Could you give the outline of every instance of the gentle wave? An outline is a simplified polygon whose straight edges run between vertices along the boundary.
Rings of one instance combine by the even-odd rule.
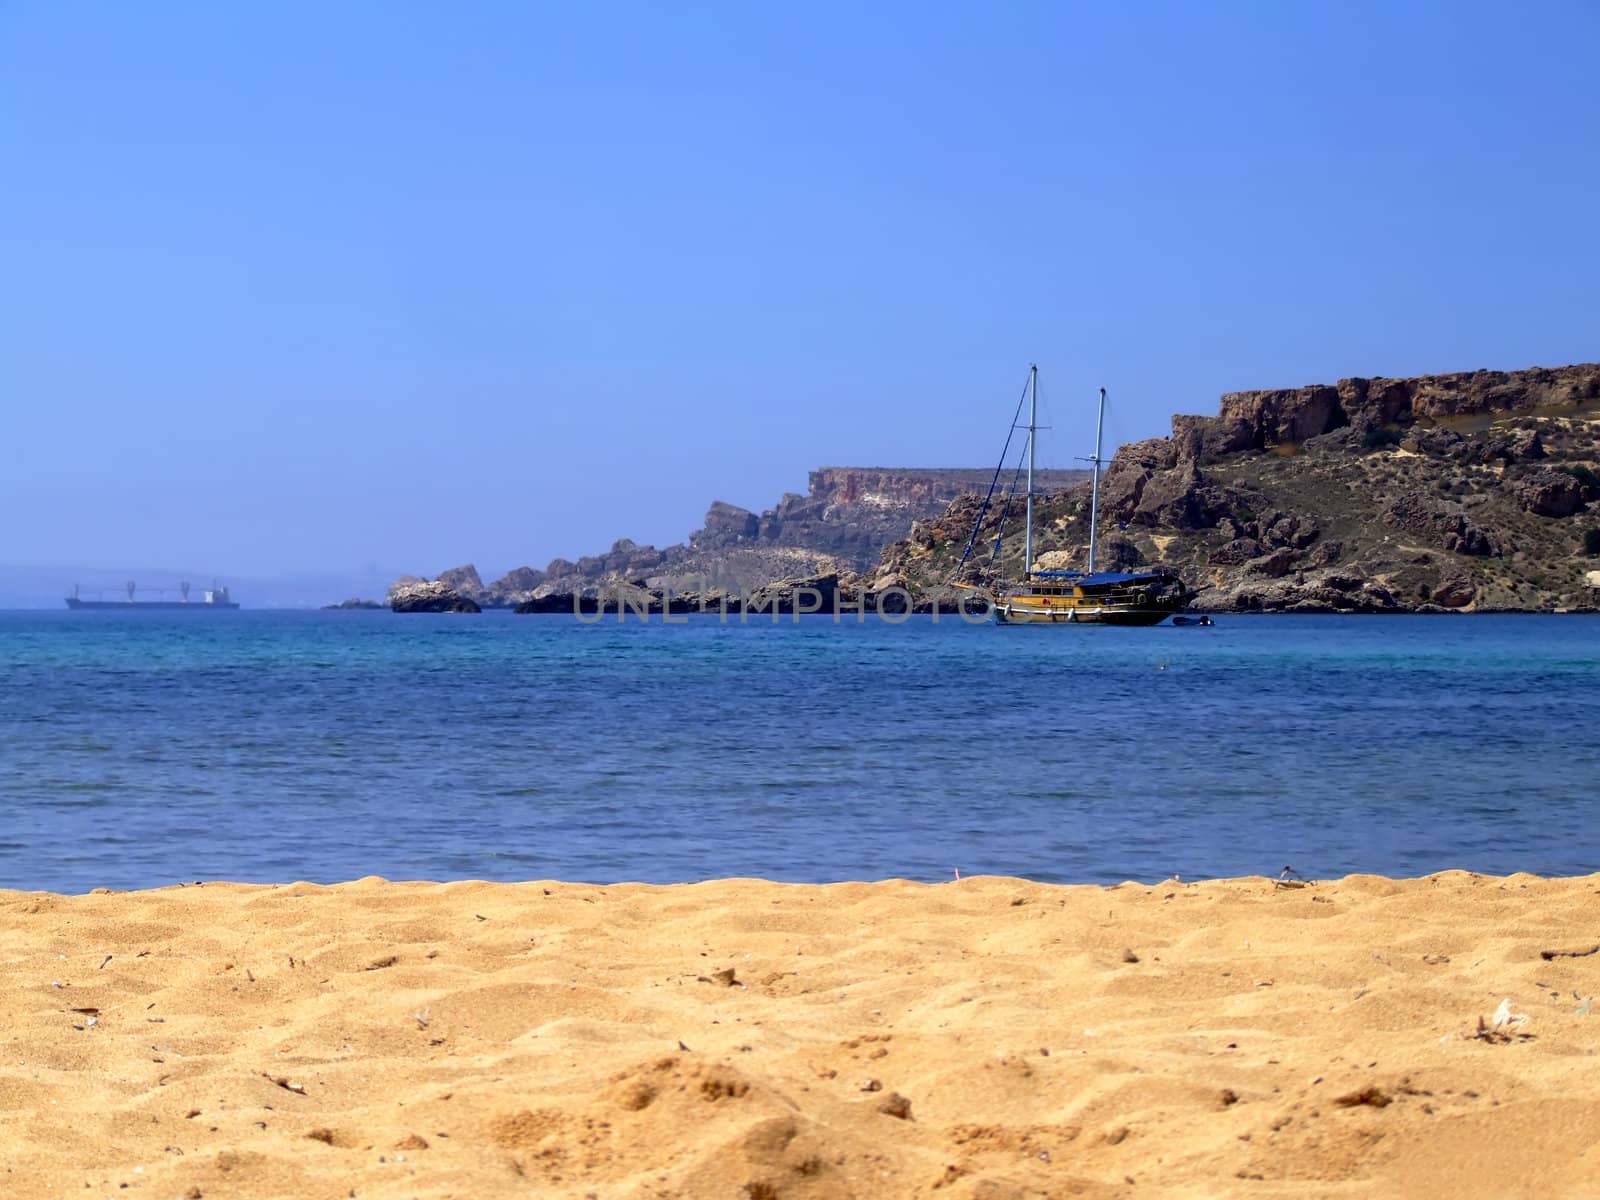
[[[1221,618],[1215,628],[1010,630],[952,622],[723,624],[584,626],[569,620],[243,612],[130,620],[112,614],[0,613],[0,885],[73,891],[212,878],[331,881],[366,875],[671,881],[746,874],[798,881],[1000,873],[1069,882],[1276,873],[1286,864],[1315,877],[1360,870],[1412,876],[1448,867],[1566,874],[1595,869],[1600,835],[1589,797],[1600,763],[1593,726],[1600,686],[1600,620],[1585,617]]]

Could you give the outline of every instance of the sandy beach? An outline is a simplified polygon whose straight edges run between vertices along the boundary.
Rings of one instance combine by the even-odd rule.
[[[1263,877],[1189,884],[1057,887],[1001,878],[806,886],[739,879],[669,887],[359,881],[334,887],[203,884],[137,893],[0,893],[0,1151],[6,1196],[293,1197],[832,1197],[1261,1196],[1600,1196],[1600,1015],[1583,1002],[1599,988],[1600,876],[1553,880],[1449,873],[1406,882],[1363,876],[1282,889]],[[1505,999],[1513,1019],[1492,1026]]]

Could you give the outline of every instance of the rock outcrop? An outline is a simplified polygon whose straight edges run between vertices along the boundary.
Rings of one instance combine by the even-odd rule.
[[[1392,379],[1347,379],[1331,385],[1226,394],[1215,417],[1176,415],[1170,437],[1132,443],[1119,449],[1101,481],[1099,542],[1101,567],[1165,564],[1198,588],[1196,607],[1240,611],[1383,611],[1540,610],[1593,606],[1598,598],[1584,582],[1586,531],[1600,527],[1600,363],[1565,367]],[[980,504],[968,496],[884,551],[880,568],[923,586],[948,581],[968,540]],[[1089,489],[1077,486],[1037,504],[1036,559],[1041,566],[1084,565],[1088,540]],[[1018,575],[1021,537],[1008,535],[998,556],[990,551],[1000,523],[991,511],[963,574],[972,582]]]
[[[395,613],[477,613],[482,610],[474,600],[457,592],[441,580],[400,583],[390,592],[389,606]]]
[[[469,564],[443,571],[434,580],[443,585],[456,594],[470,598],[475,601],[486,592],[475,566]]]
[[[689,544],[695,550],[714,550],[726,548],[756,539],[760,529],[760,518],[753,512],[722,501],[713,501],[705,517],[703,527],[690,536]]]
[[[513,607],[520,597],[529,595],[546,581],[546,572],[527,567],[520,567],[512,570],[489,586],[482,598],[474,597],[485,607]]]
[[[1203,459],[1248,450],[1297,445],[1348,426],[1363,434],[1382,428],[1447,424],[1453,419],[1508,416],[1522,413],[1575,411],[1600,401],[1600,364],[1583,364],[1558,368],[1536,368],[1511,372],[1483,371],[1402,379],[1342,379],[1335,385],[1315,385],[1296,389],[1234,392],[1223,395],[1218,417],[1174,416],[1172,440],[1181,457]]]
[[[1512,479],[1511,487],[1517,498],[1529,512],[1542,516],[1560,518],[1572,515],[1584,506],[1583,491],[1577,479],[1559,471],[1547,468],[1533,471]]]
[[[1487,556],[1499,553],[1499,547],[1491,537],[1466,515],[1461,504],[1438,500],[1418,491],[1407,491],[1391,502],[1383,512],[1383,520],[1396,529],[1427,541],[1443,550],[1464,555]]]

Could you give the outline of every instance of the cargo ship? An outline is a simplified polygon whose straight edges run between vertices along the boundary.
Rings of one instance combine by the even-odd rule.
[[[166,599],[167,589],[157,589],[158,599],[146,600],[135,598],[137,588],[133,580],[125,584],[127,599],[86,599],[81,597],[79,586],[74,584],[72,595],[64,601],[70,610],[158,610],[181,611],[236,610],[241,606],[231,600],[228,589],[213,582],[213,586],[202,591],[200,599],[190,600],[191,585],[186,581],[178,586],[181,599]]]

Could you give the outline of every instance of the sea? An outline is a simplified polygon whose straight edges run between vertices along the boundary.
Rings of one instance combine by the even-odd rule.
[[[1067,883],[1294,873],[1309,880],[1359,872],[1413,877],[1449,868],[1562,875],[1600,871],[1600,618],[1589,616],[1219,616],[1212,628],[999,627],[955,618],[694,617],[583,623],[570,615],[396,615],[385,611],[241,612],[0,612],[0,887],[68,892],[219,880],[332,882],[357,878],[680,882],[740,876],[803,882],[998,874]]]

